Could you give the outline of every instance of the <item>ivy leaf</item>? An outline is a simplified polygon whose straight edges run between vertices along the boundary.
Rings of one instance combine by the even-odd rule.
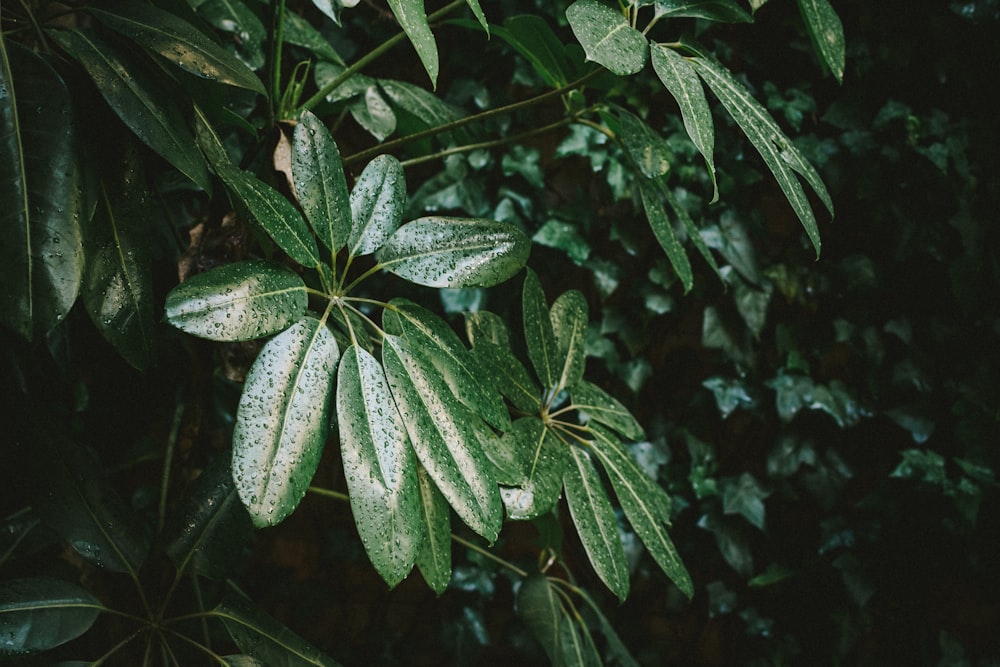
[[[502,523],[499,496],[489,468],[489,463],[468,420],[471,416],[453,396],[444,381],[433,367],[402,337],[387,335],[383,345],[383,364],[393,396],[404,419],[411,443],[418,459],[448,502],[468,526],[491,542],[495,541]]]
[[[430,78],[432,86],[436,89],[439,66],[437,46],[426,15],[424,5],[424,0],[387,0],[389,6],[403,30],[413,45]]]
[[[567,8],[566,16],[575,36],[586,52],[587,60],[599,63],[616,75],[623,76],[638,73],[646,63],[648,52],[647,42],[642,33],[631,26],[623,13],[603,4],[597,0],[578,0]]]
[[[578,410],[586,414],[591,420],[606,425],[632,440],[641,440],[644,436],[644,431],[632,414],[616,399],[597,386],[586,381],[581,381],[572,388],[571,393],[573,406]]]
[[[82,190],[78,188],[75,142],[76,122],[69,114],[70,94],[57,72],[38,56],[0,36],[0,125],[4,128],[0,138],[0,230],[0,282],[3,286],[0,302],[0,321],[30,341],[35,334],[45,334],[65,317],[79,294],[84,266],[83,245],[79,222],[84,208]]]
[[[570,447],[570,461],[563,478],[568,504],[573,521],[594,570],[611,591],[623,602],[627,598],[629,587],[629,571],[614,511],[597,471],[586,452],[578,447]]]
[[[339,150],[326,126],[312,113],[305,111],[301,115],[293,133],[291,153],[291,167],[296,195],[309,222],[321,241],[334,254],[347,242],[352,223],[351,207],[346,180]]]
[[[334,336],[322,321],[306,316],[267,343],[249,370],[239,404],[233,436],[233,469],[240,497],[257,527],[276,525],[292,512],[304,496],[318,465],[326,437],[330,412],[329,403],[339,352]]]
[[[845,40],[842,23],[828,0],[798,0],[798,5],[814,45],[825,63],[839,83],[843,83],[845,64]]]
[[[762,488],[755,478],[749,472],[744,472],[738,479],[730,481],[725,486],[723,496],[723,513],[728,514],[740,514],[749,522],[760,530],[764,530],[765,524],[765,507],[763,501],[770,494]]]
[[[537,375],[546,389],[550,390],[556,388],[565,362],[561,357],[556,341],[550,314],[540,282],[536,274],[528,268],[523,287],[522,298],[523,320],[528,356]]]
[[[585,352],[588,322],[588,306],[583,294],[576,290],[569,290],[558,297],[549,312],[557,349],[565,360],[557,385],[559,390],[572,388],[583,378],[585,363]]]
[[[659,188],[647,181],[639,180],[638,184],[643,205],[647,218],[657,240],[665,252],[675,272],[681,280],[686,294],[693,287],[693,273],[691,265],[683,246],[677,236],[662,204],[659,199]]]
[[[563,476],[567,464],[565,448],[544,425],[539,417],[526,417],[516,421],[510,430],[501,439],[501,446],[510,448],[520,460],[524,473],[523,479],[518,481],[517,486],[501,487],[501,497],[507,510],[508,517],[514,521],[535,518],[549,511],[558,501],[562,490]]]
[[[266,91],[262,83],[248,67],[189,23],[168,12],[151,5],[117,0],[97,7],[92,7],[88,10],[104,24],[186,71],[197,76],[253,91],[265,95]]]
[[[416,563],[423,577],[432,590],[439,595],[445,591],[451,578],[451,551],[450,510],[447,501],[435,485],[424,468],[418,465],[416,469],[420,498],[420,510],[423,524],[427,530],[416,559]]]
[[[701,81],[695,71],[681,55],[667,46],[660,44],[651,44],[651,50],[653,69],[664,86],[678,103],[686,131],[692,142],[705,159],[713,185],[712,203],[718,200],[719,196],[714,159],[714,124]]]
[[[102,604],[87,591],[72,583],[52,578],[30,578],[11,579],[0,583],[0,625],[3,629],[3,635],[0,639],[0,656],[11,657],[48,650],[77,638],[90,628],[103,608]]]
[[[312,665],[318,667],[337,667],[338,663],[324,654],[320,650],[244,599],[231,595],[224,598],[207,615],[221,620],[241,651],[271,667],[296,667]]]
[[[352,257],[371,254],[383,246],[400,224],[406,201],[406,184],[402,167],[396,158],[388,155],[379,155],[366,166],[350,194],[350,206],[352,221],[348,242],[349,252]]]
[[[390,587],[394,587],[409,573],[420,549],[424,531],[419,502],[416,467],[405,426],[390,392],[383,368],[373,356],[363,349],[351,345],[341,359],[337,383],[337,409],[343,462],[354,518],[366,552],[376,569]]]
[[[300,276],[290,269],[281,265],[260,260],[251,260],[221,266],[191,277],[168,293],[165,304],[165,320],[186,333],[213,340],[226,341],[251,340],[271,335],[287,328],[305,313],[307,305],[306,287]]]
[[[530,251],[530,242],[518,228],[510,224],[491,220],[441,217],[424,217],[405,224],[396,231],[376,255],[376,259],[383,268],[414,283],[430,287],[489,287],[507,280],[523,267]]]
[[[754,17],[733,0],[655,0],[654,17],[678,18],[682,17],[699,18],[711,21],[732,23],[747,22],[752,22]]]

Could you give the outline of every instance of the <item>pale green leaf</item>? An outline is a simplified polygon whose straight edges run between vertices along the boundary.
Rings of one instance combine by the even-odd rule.
[[[174,326],[190,334],[214,340],[227,341],[251,340],[274,334],[288,327],[305,313],[307,302],[306,288],[300,276],[284,266],[260,260],[250,260],[221,266],[190,278],[173,289],[167,296],[165,306],[165,320]]]
[[[642,33],[630,25],[624,14],[596,0],[578,0],[567,8],[566,15],[575,36],[584,49],[588,60],[599,63],[616,75],[623,76],[638,73],[647,62],[648,48],[646,40]]]
[[[430,28],[424,8],[424,0],[387,0],[389,6],[400,25],[413,45],[431,81],[433,87],[436,88],[439,67],[438,52],[434,36]]]
[[[557,345],[550,315],[545,296],[537,275],[528,268],[526,274],[522,295],[523,322],[528,355],[538,377],[548,391],[557,387],[565,362],[560,353]]]
[[[563,477],[567,464],[566,446],[549,431],[538,417],[526,417],[516,421],[510,430],[501,437],[502,445],[511,449],[519,460],[525,476],[514,485],[501,487],[501,496],[509,518],[513,520],[533,519],[549,511],[558,501],[562,492]]]
[[[845,66],[845,39],[842,24],[836,12],[828,0],[798,0],[798,5],[815,47],[825,63],[839,83],[843,82]]]
[[[644,436],[644,431],[631,413],[616,399],[599,387],[586,381],[581,381],[571,391],[572,403],[575,408],[584,413],[592,420],[610,427],[620,433],[625,437],[634,440],[641,440]]]
[[[38,577],[11,579],[0,583],[0,656],[13,657],[48,650],[77,638],[89,629],[104,606],[87,591],[72,583],[58,579]]]
[[[307,316],[268,342],[249,370],[240,400],[233,435],[233,471],[240,497],[256,526],[260,527],[278,524],[295,509],[307,490],[320,459],[327,434],[334,374],[339,356],[338,346],[331,331],[320,320]]]
[[[243,598],[231,595],[222,599],[217,606],[208,613],[209,617],[221,619],[238,647],[246,654],[270,667],[337,667],[338,663],[321,652],[318,648],[301,638],[279,622]]]
[[[588,324],[588,306],[583,294],[576,290],[570,290],[557,297],[549,313],[557,347],[561,355],[565,360],[557,384],[558,390],[570,389],[583,379],[585,364],[585,352]]]
[[[734,0],[655,0],[654,15],[658,18],[678,18],[682,17],[699,18],[711,21],[732,23],[745,22],[752,22],[753,17]]]
[[[382,141],[395,132],[397,125],[397,119],[392,109],[374,83],[362,89],[359,95],[350,102],[348,107],[354,119],[378,141]]]
[[[432,590],[439,595],[445,591],[451,578],[451,552],[450,509],[446,500],[423,467],[417,465],[417,476],[420,494],[420,509],[422,519],[426,532],[416,559],[416,563],[423,577]]]
[[[358,4],[359,0],[312,0],[313,5],[322,12],[339,26],[341,22],[340,18],[343,8],[353,8]]]
[[[675,272],[681,280],[686,294],[693,287],[693,273],[691,265],[683,246],[678,238],[659,198],[659,189],[655,184],[639,179],[638,184],[644,209],[651,228],[658,242],[665,252]]]
[[[291,144],[291,166],[295,192],[303,211],[316,234],[326,248],[335,253],[347,242],[352,223],[351,206],[343,167],[339,151],[328,129],[315,115],[305,110],[301,115],[294,131]]]
[[[366,166],[350,194],[349,198],[352,221],[348,243],[349,252],[352,257],[371,254],[382,247],[399,226],[406,203],[406,185],[403,170],[398,160],[390,155],[379,155]]]
[[[382,78],[378,83],[384,94],[393,104],[412,114],[429,127],[435,127],[454,121],[460,117],[459,111],[434,94],[407,82]]]

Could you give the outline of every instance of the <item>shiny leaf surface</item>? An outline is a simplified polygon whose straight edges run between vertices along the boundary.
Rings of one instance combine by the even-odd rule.
[[[558,501],[561,495],[564,473],[567,465],[566,448],[543,424],[538,417],[527,417],[516,421],[511,429],[501,439],[502,445],[516,452],[525,475],[516,485],[501,488],[501,496],[510,519],[515,520],[533,519],[549,511]]]
[[[20,578],[0,582],[0,656],[12,657],[47,650],[72,640],[86,632],[92,625],[103,606],[98,600],[85,590],[69,582],[51,578]]]
[[[561,355],[565,360],[556,386],[560,389],[571,389],[583,378],[585,363],[585,351],[588,322],[588,306],[583,294],[576,290],[570,290],[559,296],[553,304],[550,313],[550,317],[557,347]]]
[[[332,252],[338,251],[347,241],[351,224],[351,205],[340,153],[329,131],[315,115],[307,111],[301,115],[293,133],[291,163],[295,192],[308,221],[325,247]]]
[[[638,440],[644,438],[644,431],[631,413],[616,399],[599,387],[586,381],[580,381],[571,392],[573,405],[592,420],[610,427],[629,439]]]
[[[301,638],[276,620],[254,606],[245,599],[234,596],[227,596],[210,612],[208,616],[221,619],[240,650],[270,667],[336,667],[338,663],[321,652],[318,648]]]
[[[252,70],[260,69],[265,65],[264,44],[267,37],[267,30],[255,13],[240,0],[208,0],[197,4],[197,12],[210,24],[227,35],[230,47],[238,58]]]
[[[623,13],[596,0],[578,0],[567,8],[566,16],[577,39],[586,52],[587,60],[599,63],[616,75],[623,76],[637,73],[644,67],[648,56],[648,48],[646,40],[642,33],[631,26]]]
[[[366,166],[350,194],[350,208],[352,219],[348,244],[350,256],[361,256],[370,254],[381,248],[399,226],[406,203],[406,185],[403,170],[397,159],[388,155],[379,155]]]
[[[431,480],[423,466],[417,466],[417,476],[420,494],[420,510],[426,533],[417,556],[416,563],[423,577],[431,589],[439,595],[445,591],[451,578],[451,555],[450,508],[447,501]]]
[[[752,22],[753,17],[734,0],[655,0],[655,17],[678,18],[682,17],[699,18],[711,21],[733,23]]]
[[[425,68],[433,86],[436,88],[439,66],[438,52],[436,42],[425,13],[424,0],[387,0],[390,8],[412,44]]]
[[[412,114],[430,127],[435,127],[456,120],[460,115],[456,108],[448,104],[434,94],[407,82],[386,79],[379,81],[379,85],[386,97],[394,104]]]
[[[663,137],[636,115],[621,107],[614,106],[611,121],[619,140],[643,176],[648,179],[659,178],[670,170],[671,151]]]
[[[825,63],[839,83],[843,82],[845,63],[845,39],[842,24],[836,12],[828,0],[798,0],[798,5],[816,49]]]
[[[543,290],[536,274],[529,269],[526,273],[522,294],[523,323],[528,356],[535,371],[545,388],[551,390],[557,386],[564,364],[557,345],[550,315]]]
[[[501,346],[488,341],[484,341],[475,345],[472,351],[482,367],[491,369],[490,376],[499,392],[509,400],[518,409],[528,413],[536,413],[541,407],[542,394],[526,368],[506,346]]]

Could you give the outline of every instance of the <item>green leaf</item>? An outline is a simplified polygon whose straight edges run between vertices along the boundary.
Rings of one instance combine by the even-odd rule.
[[[338,25],[341,25],[340,16],[343,8],[351,8],[357,5],[360,0],[312,0],[313,5],[326,15]],[[289,15],[294,14],[290,12]]]
[[[253,340],[284,330],[304,314],[307,306],[306,288],[300,276],[288,268],[274,263],[258,260],[250,260],[221,266],[194,276],[174,288],[165,299],[165,321],[187,333],[212,340],[227,341]]]
[[[95,217],[88,227],[88,254],[82,294],[84,303],[94,325],[131,365],[143,371],[152,363],[154,346],[153,290],[147,202],[149,196],[140,162],[134,150],[128,150],[123,172],[116,175],[113,183],[102,184],[101,197]]]
[[[376,255],[376,259],[383,268],[414,283],[430,287],[489,287],[507,280],[524,266],[530,251],[530,242],[518,228],[510,224],[486,219],[453,218],[432,216],[418,219],[401,226]]]
[[[267,36],[267,32],[261,20],[244,3],[237,0],[209,0],[197,5],[197,12],[210,24],[217,29],[230,35],[229,39],[236,56],[252,70],[261,69],[265,63],[263,46]]]
[[[611,482],[621,506],[631,525],[653,557],[670,579],[690,598],[693,594],[693,583],[663,525],[669,519],[669,498],[660,486],[648,477],[612,433],[599,427],[591,427],[595,437],[591,442],[591,451],[600,461]]]
[[[713,193],[712,202],[717,201],[719,196],[714,159],[714,124],[701,81],[694,70],[682,56],[668,46],[653,43],[651,47],[652,62],[654,70],[663,85],[677,101],[688,136],[705,159],[713,185]]]
[[[541,407],[542,394],[525,367],[506,346],[498,345],[489,341],[483,341],[476,344],[471,353],[479,360],[480,366],[491,370],[491,376],[499,392],[509,400],[518,409],[529,414],[538,412]]]
[[[528,356],[540,381],[548,391],[556,388],[561,377],[565,362],[560,353],[556,341],[551,318],[544,293],[537,275],[528,268],[523,287],[522,298],[523,320]]]
[[[784,134],[769,114],[732,75],[729,71],[716,61],[705,57],[695,57],[689,61],[744,132],[762,157],[795,211],[812,243],[818,257],[821,245],[816,220],[804,190],[792,171],[802,174],[832,215],[833,209],[832,201],[818,174],[794,145]]]
[[[60,76],[41,58],[0,36],[0,151],[0,266],[0,283],[3,287],[0,303],[0,321],[30,341],[36,333],[46,333],[65,317],[79,294],[83,271],[83,248],[79,220],[84,208],[75,157],[75,122],[70,114],[70,95]]]
[[[334,336],[322,321],[306,316],[267,343],[249,370],[240,400],[233,435],[233,470],[240,498],[258,527],[277,525],[295,509],[307,490],[320,459],[326,437],[329,418],[329,403],[339,352]]]
[[[728,481],[725,487],[723,495],[723,513],[728,514],[737,514],[741,515],[754,526],[763,531],[765,527],[766,510],[763,501],[771,494],[764,490],[750,472],[744,472],[738,479]]]
[[[354,119],[371,134],[379,143],[395,132],[397,124],[396,116],[374,83],[360,90],[360,95],[350,102],[349,109]]]
[[[302,666],[335,667],[339,664],[324,654],[320,650],[244,599],[231,595],[224,598],[214,609],[209,612],[209,616],[221,619],[235,642],[243,652],[271,667],[298,667]]]
[[[579,588],[577,592],[590,608],[596,618],[607,645],[605,651],[608,661],[623,667],[639,667],[638,663],[633,657],[618,635],[611,623],[585,589]]]
[[[711,21],[733,23],[753,21],[753,17],[734,0],[655,0],[654,17],[681,18],[679,17],[699,18]]]
[[[504,319],[498,315],[489,311],[480,310],[464,312],[466,336],[471,344],[477,345],[484,341],[508,347],[510,343],[510,332]]]
[[[644,177],[648,179],[658,178],[668,173],[672,155],[669,147],[661,136],[641,119],[625,109],[614,105],[612,123],[618,137],[627,152]]]
[[[403,30],[413,45],[430,78],[432,86],[436,89],[439,66],[437,46],[424,9],[424,0],[387,0],[389,6]]]
[[[385,326],[390,333],[407,335],[424,354],[448,385],[454,396],[468,408],[502,432],[510,427],[509,413],[499,394],[483,381],[488,375],[450,327],[436,315],[412,302],[398,298],[391,301],[383,316]]]
[[[553,665],[562,665],[560,645],[561,626],[569,622],[564,612],[556,589],[544,575],[539,573],[533,573],[521,582],[517,595],[517,611],[524,623],[542,646]]]
[[[550,309],[550,317],[557,347],[561,357],[566,357],[557,385],[558,389],[570,389],[583,379],[585,364],[585,352],[588,323],[588,306],[583,294],[576,290],[569,290],[558,297]]]
[[[305,19],[294,12],[285,12],[284,17],[283,32],[284,42],[302,47],[321,60],[343,65],[343,60],[327,39]]]
[[[689,292],[693,285],[693,273],[691,265],[683,246],[675,233],[673,227],[659,198],[659,189],[655,184],[642,180],[637,180],[644,209],[651,228],[657,240],[665,252],[674,270],[680,279],[684,287],[685,293]]]
[[[582,381],[575,386],[571,392],[573,406],[594,421],[605,425],[617,431],[627,438],[634,440],[641,440],[644,436],[643,429],[629,411],[616,399],[597,386],[586,381]]]
[[[565,618],[559,629],[560,634],[559,638],[560,664],[567,665],[577,665],[581,667],[603,667],[603,663],[598,652],[588,629],[583,619],[565,612]]]
[[[494,33],[509,44],[529,61],[545,82],[553,88],[557,88],[567,85],[570,81],[570,74],[575,68],[567,54],[565,45],[558,38],[545,20],[536,15],[527,14],[508,18],[502,27],[494,27]]]
[[[217,458],[208,466],[185,496],[183,507],[165,535],[165,551],[180,573],[192,572],[220,581],[233,571],[252,535],[252,523],[239,499],[228,458]]]
[[[471,416],[462,405],[455,400],[446,384],[434,368],[419,355],[405,338],[387,335],[383,347],[383,365],[396,403],[403,418],[414,450],[420,462],[449,503],[468,526],[492,543],[497,537],[502,521],[499,495],[486,458],[469,420]]]
[[[549,511],[558,501],[562,492],[563,477],[567,464],[565,446],[549,431],[538,417],[526,417],[516,421],[511,428],[501,439],[501,446],[510,448],[520,460],[525,475],[516,485],[501,488],[501,497],[507,510],[508,517],[513,520],[533,519]]]
[[[660,193],[665,199],[686,230],[688,237],[704,259],[720,279],[722,278],[717,262],[688,212],[666,184],[661,182]]]
[[[71,31],[54,31],[49,34],[83,66],[110,107],[138,138],[204,190],[210,190],[209,175],[203,158],[198,150],[192,133],[178,103],[178,99],[185,100],[167,80],[156,72],[146,58],[137,57],[134,53],[104,40],[91,31],[75,30]]]
[[[369,559],[389,586],[393,587],[405,578],[413,566],[424,535],[416,468],[405,426],[391,395],[383,368],[372,355],[356,346],[350,346],[341,359],[337,383],[337,409],[343,462],[352,509],[357,527]]]
[[[293,133],[292,144],[291,165],[295,192],[306,217],[322,243],[332,252],[336,253],[347,241],[351,225],[351,207],[346,180],[339,150],[326,126],[312,113],[305,111],[301,115]]]
[[[490,27],[485,15],[481,7],[479,0],[466,0],[469,7],[483,28],[489,38],[490,32]]]
[[[406,183],[402,167],[397,159],[388,155],[379,155],[366,166],[350,194],[350,208],[353,222],[350,231],[348,246],[351,257],[371,254],[382,247],[399,226],[406,203]]]
[[[423,577],[432,590],[439,595],[445,591],[451,578],[451,552],[450,509],[447,501],[435,485],[424,468],[417,465],[417,476],[420,494],[420,509],[422,519],[426,532],[416,559],[416,563]]]
[[[98,7],[92,7],[88,10],[104,24],[190,73],[200,77],[243,88],[266,95],[264,85],[250,69],[192,25],[170,13],[148,4],[115,0]]]
[[[10,657],[48,650],[77,638],[89,629],[104,606],[85,590],[74,584],[57,579],[40,577],[12,579],[0,583],[0,656]]]
[[[429,127],[436,127],[453,121],[459,118],[460,114],[456,108],[448,104],[432,93],[407,82],[382,78],[378,83],[386,97],[397,106],[412,114]]]
[[[571,515],[592,566],[600,578],[622,602],[627,598],[629,587],[629,571],[614,511],[597,471],[586,452],[578,447],[570,447],[570,463],[567,467],[564,478],[567,500]]]
[[[845,40],[842,23],[828,0],[798,0],[798,5],[815,47],[825,63],[839,83],[843,82],[845,66]]]
[[[577,39],[586,52],[587,60],[599,63],[616,75],[623,76],[637,73],[643,68],[647,60],[648,48],[646,40],[642,33],[629,25],[628,19],[621,11],[617,11],[597,0],[578,0],[567,8],[566,16]]]

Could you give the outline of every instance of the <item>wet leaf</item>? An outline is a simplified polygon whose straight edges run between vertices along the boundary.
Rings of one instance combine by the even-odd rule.
[[[569,290],[558,297],[550,309],[550,317],[557,347],[565,361],[556,386],[560,389],[572,389],[583,377],[585,365],[585,352],[588,323],[588,306],[583,294],[576,290]]]
[[[517,612],[534,637],[539,641],[553,665],[562,665],[560,645],[561,626],[569,622],[562,608],[559,596],[552,584],[543,574],[533,573],[522,581],[517,594]]]
[[[422,466],[417,466],[417,476],[420,494],[420,508],[422,520],[426,532],[416,559],[416,563],[423,577],[431,589],[439,595],[445,591],[451,578],[452,567],[451,560],[450,509],[448,503]]]
[[[458,109],[448,104],[434,94],[407,82],[388,79],[380,79],[379,85],[385,95],[392,103],[410,113],[429,127],[435,127],[446,124],[459,118],[460,114]]]
[[[643,205],[647,218],[657,240],[665,252],[675,272],[680,279],[684,287],[685,293],[689,292],[693,285],[693,273],[691,265],[683,246],[677,236],[662,204],[659,199],[658,188],[650,182],[639,180],[638,184]]]
[[[610,427],[631,440],[642,440],[645,436],[643,429],[629,411],[616,399],[599,387],[586,381],[581,381],[571,390],[572,404],[579,410],[584,413],[592,420]]]
[[[251,260],[221,266],[193,276],[173,289],[167,296],[165,306],[165,320],[174,326],[190,334],[214,340],[227,341],[253,340],[284,330],[304,314],[307,306],[306,288],[300,276],[286,267],[261,260]]]
[[[56,579],[39,577],[12,579],[0,583],[0,656],[11,657],[48,650],[79,637],[89,629],[104,606],[87,591],[72,583]]]
[[[642,175],[648,179],[655,179],[664,175],[669,171],[672,154],[670,149],[663,137],[641,119],[624,108],[613,106],[612,125],[621,143]]]
[[[412,44],[425,68],[434,88],[436,88],[439,66],[437,46],[426,15],[424,5],[424,0],[387,0],[390,8]]]
[[[845,40],[842,23],[828,0],[798,0],[798,5],[817,52],[821,55],[824,62],[839,83],[843,82],[845,66]]]
[[[551,510],[561,496],[564,474],[567,464],[566,446],[549,431],[538,417],[526,417],[516,421],[510,430],[501,437],[501,446],[509,448],[519,460],[524,476],[515,485],[502,487],[501,494],[509,519],[522,520],[535,518]]]
[[[599,63],[616,75],[623,76],[637,73],[644,67],[648,56],[648,48],[646,40],[642,33],[631,26],[624,14],[596,0],[578,0],[567,8],[566,16],[577,39],[586,52],[587,60]]]
[[[699,18],[711,21],[732,23],[745,22],[752,22],[753,17],[734,0],[655,0],[655,17],[677,18],[682,17]]]
[[[354,119],[378,141],[382,141],[395,132],[397,125],[397,119],[393,111],[374,83],[359,90],[360,94],[351,101],[348,107]],[[350,88],[361,84],[362,79],[357,79]]]
[[[265,65],[264,44],[267,37],[267,30],[254,12],[239,0],[208,0],[197,4],[197,13],[214,27],[229,36],[229,42],[236,56],[251,70],[261,69]]]
[[[327,39],[305,19],[294,12],[286,12],[284,16],[283,34],[285,42],[303,47],[322,61],[343,65],[343,60]]]
[[[545,20],[538,16],[527,14],[506,19],[502,28],[494,26],[493,30],[496,35],[508,43],[529,61],[544,81],[553,88],[564,86],[570,82],[572,73],[576,68],[567,53],[566,47],[559,39]]]
[[[550,390],[556,388],[565,364],[556,342],[551,317],[544,293],[537,275],[529,269],[526,272],[522,295],[523,323],[528,356],[537,375],[546,389]]]
[[[371,254],[382,247],[399,226],[406,203],[406,185],[403,170],[398,160],[388,155],[379,155],[366,166],[350,194],[350,207],[352,218],[348,246],[351,257]]]
[[[319,649],[303,639],[243,598],[231,595],[224,598],[208,615],[222,620],[237,646],[246,654],[270,667],[296,667],[312,665],[319,667],[337,667],[338,663],[322,653]]]
[[[525,367],[506,346],[497,345],[487,340],[475,345],[472,351],[482,367],[491,369],[490,376],[499,392],[509,400],[518,409],[528,413],[537,413],[541,407],[542,393]]]
[[[291,165],[295,192],[308,221],[325,247],[335,254],[347,242],[352,223],[351,206],[341,157],[332,136],[323,123],[312,113],[305,111],[300,117],[293,134],[292,142]]]
[[[327,434],[334,374],[339,356],[338,347],[333,335],[323,322],[308,315],[268,342],[250,368],[239,403],[233,437],[233,471],[241,501],[247,508],[255,525],[261,527],[278,524],[295,509],[308,488],[319,462]]]

